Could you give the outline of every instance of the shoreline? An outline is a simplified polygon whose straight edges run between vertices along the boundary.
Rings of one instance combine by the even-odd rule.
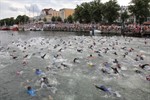
[[[102,31],[101,33],[97,33],[95,34],[99,34],[103,36],[122,36],[137,37],[149,37],[150,36],[150,32],[141,33],[129,32],[124,32],[124,34],[121,34],[121,31]],[[44,31],[42,32],[46,31],[45,32],[51,31],[49,32],[71,32],[84,33],[88,33],[90,36],[90,30],[80,30],[82,29],[78,30],[74,30],[60,29],[45,29],[41,30],[26,30],[28,31],[22,30],[14,31],[15,32],[26,32],[35,31],[33,32],[40,31]],[[1,31],[12,31],[14,30],[0,30]]]

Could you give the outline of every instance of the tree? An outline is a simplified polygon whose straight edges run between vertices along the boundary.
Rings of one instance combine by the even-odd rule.
[[[67,19],[67,20],[69,23],[73,23],[73,16],[69,15]]]
[[[47,22],[47,19],[44,17],[43,21],[46,22]]]
[[[74,17],[75,21],[79,21],[80,23],[84,22],[82,23],[90,23],[91,21],[90,8],[91,4],[90,6],[90,3],[85,3],[87,2],[80,4],[82,5],[77,5],[77,7],[75,9]]]
[[[29,21],[29,17],[25,15],[22,16],[20,15],[19,14],[15,20],[15,24],[23,24],[28,22]]]
[[[12,25],[10,26],[14,25],[14,17],[10,17],[12,18],[9,18],[9,25]]]
[[[20,24],[21,22],[21,15],[18,15],[16,19],[15,20],[15,24]]]
[[[2,26],[6,24],[6,25],[11,26],[15,24],[23,24],[28,22],[29,21],[29,17],[25,15],[21,16],[22,15],[18,15],[16,19],[12,18],[14,17],[8,18],[7,18],[0,20],[0,25]]]
[[[29,17],[25,15],[22,16],[22,22],[24,19],[24,23],[27,23],[29,21]]]
[[[150,17],[150,0],[132,0],[129,6],[129,10],[132,14],[133,15],[136,17],[138,23],[142,24],[146,19],[149,15]]]
[[[64,23],[68,22],[67,21],[67,19],[64,19]]]
[[[75,9],[74,16],[74,20],[77,21],[82,22],[82,17],[80,16],[82,16],[81,13],[81,12],[83,8],[79,5],[77,5],[77,7]]]
[[[81,13],[81,17],[83,22],[86,23],[90,23],[91,21],[90,8],[90,4],[88,3],[82,3],[81,5],[82,9],[80,13]]]
[[[121,14],[121,18],[123,22],[127,19],[129,18],[128,12],[125,10],[126,11]]]
[[[56,21],[56,17],[52,16],[51,21],[54,22]]]
[[[102,15],[103,3],[102,5],[101,0],[94,0],[94,1],[87,3],[87,2],[80,4],[82,5],[77,5],[76,9],[75,7],[74,19],[75,21],[79,21],[80,23],[84,22],[85,23],[89,23],[93,21],[96,22],[100,22],[102,19]]]
[[[58,16],[57,19],[58,22],[62,22],[62,20],[60,16]]]
[[[107,2],[106,2],[103,7],[103,13],[104,19],[105,17],[108,22],[109,23],[113,23],[119,16],[119,14],[120,6],[118,5],[116,0],[111,0]]]
[[[90,2],[91,7],[90,5],[90,9],[91,21],[98,22],[102,21],[102,14],[103,4],[99,1],[101,0],[96,0],[92,2]]]

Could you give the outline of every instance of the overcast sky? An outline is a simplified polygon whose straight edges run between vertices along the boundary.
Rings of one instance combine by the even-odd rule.
[[[19,15],[23,15],[25,14],[29,16],[35,16],[40,14],[41,9],[46,8],[52,8],[58,10],[62,8],[75,8],[77,4],[81,4],[83,2],[89,2],[94,0],[0,0],[0,19],[12,17],[15,17]],[[117,0],[119,5],[123,5],[124,6],[128,5],[131,0]],[[106,2],[110,0],[101,0],[102,2]]]

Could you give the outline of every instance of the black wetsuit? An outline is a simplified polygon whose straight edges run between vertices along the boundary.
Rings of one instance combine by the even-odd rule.
[[[145,67],[145,66],[149,66],[149,64],[145,64],[140,66],[143,70]]]

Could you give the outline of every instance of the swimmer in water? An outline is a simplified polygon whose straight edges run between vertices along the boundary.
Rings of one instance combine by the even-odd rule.
[[[111,90],[111,89],[106,87],[106,86],[103,85],[99,86],[95,85],[96,88],[101,90],[110,95],[116,96],[117,97],[121,97],[121,96],[116,90],[115,92]]]
[[[107,70],[102,68],[101,71],[106,74],[110,74]]]
[[[113,70],[115,74],[119,73],[118,69],[116,68],[111,67]]]
[[[80,59],[79,58],[74,58],[73,62],[75,63],[79,63],[76,61]]]
[[[118,63],[118,60],[116,58],[114,62],[113,60],[113,63]]]
[[[38,69],[36,69],[35,72],[36,75],[41,75],[42,73],[42,71]]]
[[[146,66],[150,66],[150,64],[142,64],[144,65],[139,65],[140,68],[145,69]]]
[[[111,91],[103,85],[99,86],[95,85],[96,88],[101,90],[109,94],[111,94]]]
[[[40,81],[41,81],[41,88],[46,87],[52,87],[49,83],[49,81],[47,77],[42,77]]]
[[[36,96],[36,92],[35,94],[36,91],[35,90],[30,87],[32,86],[28,86],[27,89],[27,93],[31,96]]]

